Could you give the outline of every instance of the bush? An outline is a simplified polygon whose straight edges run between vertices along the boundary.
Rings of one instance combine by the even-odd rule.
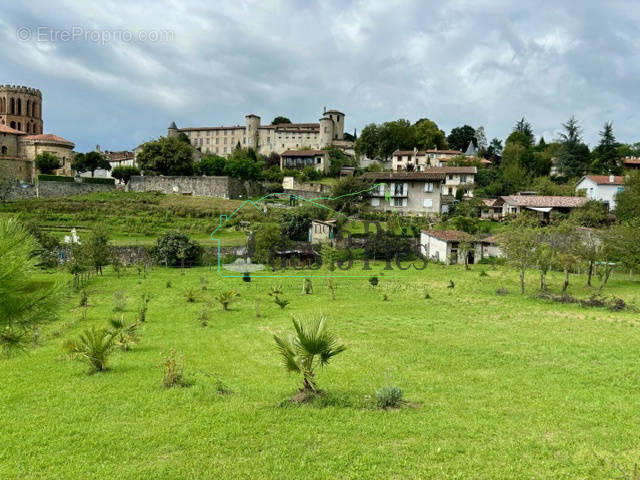
[[[171,350],[168,355],[164,356],[160,367],[163,368],[163,379],[162,383],[165,388],[180,387],[186,387],[191,385],[191,381],[187,380],[184,374],[184,356],[177,357],[175,350]]]
[[[158,238],[152,253],[154,257],[158,262],[167,266],[192,266],[200,264],[202,257],[203,249],[198,243],[191,241],[187,235],[177,231],[169,231]]]
[[[379,280],[377,276],[373,276],[369,278],[369,281],[370,285],[375,287],[376,286],[379,284]]]
[[[69,182],[75,182],[74,177],[70,176],[61,176],[46,174],[40,174],[36,177],[38,181],[48,181]]]
[[[376,399],[377,407],[382,409],[397,408],[406,402],[403,399],[404,392],[401,388],[394,386],[385,386],[376,392]]]
[[[124,291],[119,290],[114,293],[114,304],[113,311],[116,312],[121,312],[125,310],[126,308],[126,296],[124,292]]]
[[[115,185],[115,179],[113,178],[101,178],[95,177],[97,178],[87,177],[82,177],[82,183],[91,184],[102,184]]]
[[[224,291],[220,293],[216,296],[214,298],[217,302],[221,304],[223,311],[227,311],[229,308],[229,306],[235,299],[239,294],[232,290]]]

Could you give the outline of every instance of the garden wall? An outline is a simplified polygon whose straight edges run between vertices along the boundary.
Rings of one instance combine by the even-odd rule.
[[[64,197],[68,196],[99,192],[112,191],[116,190],[116,186],[113,184],[98,184],[86,183],[68,182],[46,181],[38,181],[36,188],[38,197]]]
[[[155,191],[167,194],[178,194],[209,197],[214,197],[230,199],[245,198],[249,195],[255,195],[260,194],[262,187],[258,182],[245,182],[226,176],[133,176],[128,185],[128,191],[143,192]]]

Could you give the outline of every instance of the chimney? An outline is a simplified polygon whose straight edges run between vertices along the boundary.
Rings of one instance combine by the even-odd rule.
[[[609,183],[614,183],[615,179],[614,175],[612,174],[610,174],[609,177]]]

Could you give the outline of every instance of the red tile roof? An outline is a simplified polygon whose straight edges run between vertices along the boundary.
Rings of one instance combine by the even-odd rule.
[[[280,157],[308,157],[321,155],[325,155],[327,152],[324,150],[314,150],[308,149],[310,150],[288,150],[282,153]]]
[[[441,172],[368,172],[363,175],[364,179],[381,180],[400,180],[423,181],[441,181],[445,179],[445,174]]]
[[[565,196],[550,196],[528,195],[512,195],[500,197],[508,204],[523,207],[533,207],[570,208],[582,207],[589,200],[585,197]]]
[[[609,175],[589,175],[585,177],[600,185],[608,184],[611,185],[624,185],[624,176],[614,176],[612,182]]]
[[[448,150],[428,149],[423,151],[419,151],[415,154],[418,156],[423,156],[428,153],[442,154],[449,155],[462,155],[463,153],[462,151],[454,150]],[[396,150],[392,155],[413,155],[415,151],[411,150]]]
[[[478,169],[474,166],[445,166],[443,167],[426,167],[423,171],[449,174],[453,174],[457,173],[462,174],[476,174]]]
[[[638,157],[626,157],[622,159],[623,163],[623,164],[632,165],[640,165],[640,158]]]
[[[104,153],[106,157],[109,162],[120,162],[134,159],[134,155],[133,152],[127,151],[120,151],[116,152],[106,151]]]
[[[18,130],[12,128],[6,125],[0,125],[0,133],[4,133],[18,135],[25,135],[25,133]]]
[[[461,231],[453,230],[421,230],[425,234],[443,241],[450,242],[472,241],[473,237],[469,234],[465,232]]]
[[[39,135],[30,135],[26,136],[21,139],[23,141],[30,141],[48,143],[55,143],[68,145],[74,148],[75,144],[70,141],[56,135],[52,134],[41,134]]]

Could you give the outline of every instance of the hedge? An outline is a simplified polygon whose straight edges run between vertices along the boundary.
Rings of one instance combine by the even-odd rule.
[[[37,178],[39,182],[40,181],[48,181],[69,182],[75,182],[74,177],[70,176],[61,176],[46,174],[39,174]]]
[[[97,184],[111,184],[111,185],[115,184],[115,180],[112,178],[100,178],[82,177],[82,183],[85,183],[90,184],[88,183]]]

